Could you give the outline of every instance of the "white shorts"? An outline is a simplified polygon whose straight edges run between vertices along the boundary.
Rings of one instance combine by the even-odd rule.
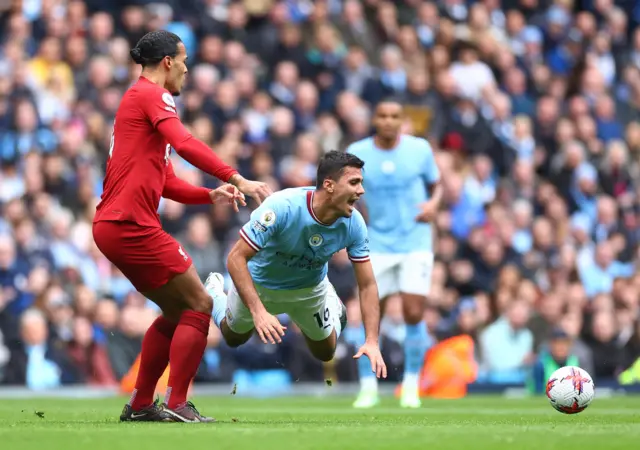
[[[391,294],[402,293],[426,296],[429,294],[434,261],[434,253],[427,251],[422,252],[414,252],[406,254],[401,254],[371,253],[370,257],[375,277],[378,285],[379,297],[383,299]]]
[[[321,341],[329,337],[335,328],[340,330],[340,319],[342,304],[331,283],[325,278],[320,284],[314,287],[296,290],[273,290],[254,284],[260,298],[267,311],[273,315],[286,314],[301,330],[306,337],[313,341]],[[232,285],[228,293],[226,316],[227,324],[232,331],[239,334],[245,334],[254,329],[252,316],[242,301],[234,285]]]

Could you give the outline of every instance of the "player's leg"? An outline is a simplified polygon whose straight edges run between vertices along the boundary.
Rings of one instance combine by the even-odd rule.
[[[402,256],[385,254],[371,254],[371,260],[378,287],[379,295],[383,302],[388,296],[398,292],[399,288],[398,271]],[[364,356],[357,360],[357,364],[360,386],[360,391],[353,405],[355,408],[369,408],[376,405],[380,402],[378,391],[378,381],[375,375],[371,370],[371,364],[368,357]],[[351,343],[358,348],[365,343],[365,332],[364,327],[362,324],[355,334],[356,340]],[[383,304],[380,311],[384,311]]]
[[[189,257],[176,240],[159,228],[140,227],[134,224],[118,222],[106,222],[94,225],[94,238],[101,251],[117,266],[142,294],[160,306],[164,313],[147,332],[144,340],[138,377],[130,406],[133,411],[148,409],[153,397],[157,382],[169,363],[171,367],[166,400],[167,406],[163,409],[176,421],[200,422],[213,420],[200,415],[192,404],[186,401],[188,387],[197,370],[205,349],[211,316],[212,300],[205,290]]]
[[[166,413],[158,402],[153,399],[157,382],[167,366],[169,357],[169,348],[178,320],[175,309],[167,315],[167,308],[159,305],[163,311],[163,315],[157,318],[147,331],[143,339],[140,366],[135,386],[129,402],[125,405],[120,417],[120,421],[171,421],[170,416]],[[147,285],[146,281],[137,278],[137,267],[144,262],[145,252],[141,249],[145,245],[152,245],[148,241],[153,238],[146,233],[153,229],[139,227],[134,224],[123,222],[99,222],[93,225],[93,237],[100,251],[129,278],[138,289]],[[132,238],[137,235],[136,241]]]
[[[291,304],[293,306],[287,309],[287,313],[291,319],[300,329],[312,354],[321,361],[326,362],[331,361],[334,356],[338,339],[347,324],[346,308],[339,298],[331,284],[326,280],[317,295]]]
[[[401,407],[416,408],[421,406],[419,391],[419,376],[424,363],[424,357],[430,343],[430,340],[424,320],[424,314],[427,298],[430,288],[434,257],[431,252],[420,252],[407,255],[400,268],[400,290],[403,303],[403,314],[406,325],[405,352],[405,364],[401,398]]]
[[[213,318],[227,344],[231,347],[237,347],[248,341],[252,335],[254,330],[253,320],[249,311],[243,303],[234,287],[230,288],[228,296],[224,291],[224,279],[222,275],[218,273],[210,273],[205,283],[205,287],[208,293],[213,298]]]
[[[181,306],[175,331],[171,341],[168,356],[170,368],[167,392],[165,397],[166,411],[178,422],[209,422],[214,420],[201,415],[192,403],[187,401],[187,395],[189,386],[197,371],[206,347],[212,308],[212,300],[204,288],[193,265],[190,265],[186,271],[175,276],[163,286],[150,291],[142,292],[146,297],[157,303],[161,307],[169,302]]]

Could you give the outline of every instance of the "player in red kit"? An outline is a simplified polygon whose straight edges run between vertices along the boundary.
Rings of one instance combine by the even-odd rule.
[[[144,36],[131,51],[132,59],[143,67],[142,76],[124,95],[115,118],[104,185],[104,191],[94,219],[93,235],[98,248],[129,279],[139,292],[156,303],[164,313],[151,325],[143,340],[140,367],[134,391],[120,418],[125,421],[212,422],[212,418],[202,416],[187,398],[188,387],[198,368],[206,346],[213,302],[199,278],[190,258],[175,239],[162,230],[157,210],[161,196],[186,204],[231,202],[237,211],[238,204],[244,205],[244,194],[251,196],[259,203],[271,193],[266,184],[247,180],[219,159],[211,149],[190,135],[179,120],[173,96],[179,95],[187,72],[185,47],[178,36],[166,31],[155,31]],[[229,183],[215,190],[192,186],[175,176],[170,159],[171,147],[187,161],[207,173]],[[156,385],[169,363],[170,373],[164,404],[152,401]]]

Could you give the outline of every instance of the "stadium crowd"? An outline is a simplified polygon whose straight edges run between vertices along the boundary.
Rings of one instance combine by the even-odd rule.
[[[434,148],[445,188],[445,204],[438,218],[433,284],[425,316],[434,341],[465,333],[474,338],[481,379],[493,383],[523,383],[527,369],[546,352],[573,353],[596,380],[613,379],[640,358],[640,246],[640,7],[634,0],[399,0],[394,2],[377,0],[213,0],[149,2],[145,0],[16,0],[2,3],[0,75],[0,381],[39,389],[75,382],[115,387],[139,355],[142,335],[158,313],[94,247],[90,224],[101,192],[114,115],[123,93],[140,73],[127,52],[146,31],[165,28],[181,36],[190,56],[187,90],[176,101],[189,130],[249,178],[267,181],[276,189],[313,184],[319,155],[370,135],[371,108],[382,98],[394,97],[406,107],[405,132],[426,137]],[[347,329],[334,364],[324,367],[310,356],[299,333],[292,327],[279,348],[253,341],[233,351],[221,344],[218,330],[212,325],[209,346],[196,381],[228,381],[239,373],[284,369],[292,380],[321,380],[330,371],[340,380],[355,380]],[[236,214],[225,206],[189,207],[163,200],[160,212],[164,228],[180,239],[204,279],[210,271],[225,272],[224,257],[250,210]],[[381,339],[392,381],[401,379],[403,330],[399,298],[390,297],[385,305]],[[330,265],[330,278],[348,307],[350,326],[360,321],[353,276],[347,254],[337,254]],[[195,184],[215,187],[215,182],[179,158],[173,160],[178,176]]]

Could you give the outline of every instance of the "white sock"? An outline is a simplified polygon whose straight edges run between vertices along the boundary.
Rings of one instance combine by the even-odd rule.
[[[418,388],[419,381],[419,377],[418,374],[405,374],[403,378],[403,387],[411,388],[412,389]]]
[[[377,391],[378,387],[377,377],[373,376],[369,376],[367,377],[361,377],[360,380],[360,385],[362,390],[365,391]]]
[[[331,313],[333,320],[333,327],[335,331],[336,335],[336,339],[339,339],[342,331],[340,322],[342,310],[342,305],[339,299],[336,294],[335,298],[335,302],[333,302],[333,307]]]
[[[225,317],[227,306],[227,297],[225,294],[213,296],[211,292],[208,293],[212,296],[213,302],[213,306],[212,317],[216,325],[220,328],[221,322]]]

